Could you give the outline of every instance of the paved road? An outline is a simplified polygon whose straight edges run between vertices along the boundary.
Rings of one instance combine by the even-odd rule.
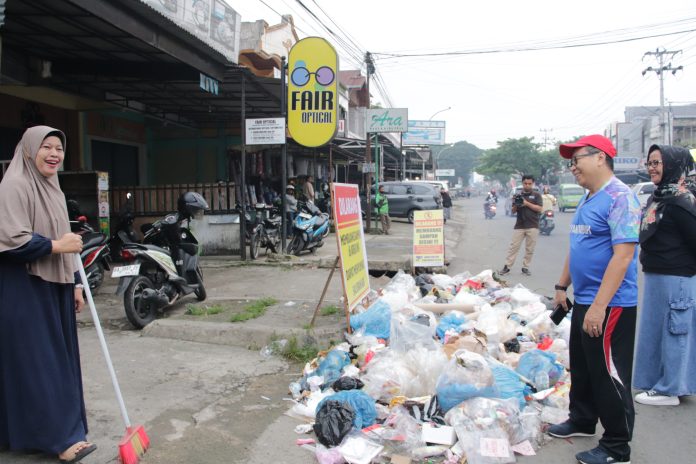
[[[152,441],[152,448],[143,461],[147,464],[292,463],[314,462],[312,455],[294,444],[298,436],[293,431],[297,421],[285,416],[288,383],[296,378],[301,368],[276,358],[262,358],[256,349],[148,337],[130,329],[124,319],[119,300],[110,295],[107,289],[97,298],[101,317],[107,321],[106,334],[133,422],[144,423]],[[239,268],[211,267],[204,270],[211,300],[270,296],[299,303],[287,311],[297,311],[298,320],[306,320],[328,274],[328,269],[304,268],[291,270],[269,267],[246,266]],[[502,266],[514,220],[501,215],[489,222],[483,220],[481,200],[456,200],[453,220],[447,223],[448,254],[451,258],[450,273],[469,271],[474,273],[486,268],[498,269]],[[690,399],[678,408],[653,408],[637,405],[633,463],[692,462],[695,453],[694,432],[696,401]],[[84,463],[116,463],[116,441],[123,434],[107,373],[88,316],[81,315],[80,340],[90,435],[100,449]],[[509,277],[511,283],[520,282],[538,292],[551,292],[568,245],[565,233],[572,214],[557,215],[558,227],[550,237],[540,237],[531,277],[522,276],[518,261]],[[544,463],[574,462],[573,453],[595,445],[589,438],[573,441],[555,440],[543,448],[538,456],[519,461]],[[0,452],[0,464],[54,463],[54,457]],[[405,224],[396,224],[399,233],[393,239],[402,243],[410,238],[410,228]],[[340,281],[335,278],[327,294],[335,302],[341,294]],[[372,279],[372,287],[384,285],[389,279]],[[177,310],[183,312],[184,301]]]

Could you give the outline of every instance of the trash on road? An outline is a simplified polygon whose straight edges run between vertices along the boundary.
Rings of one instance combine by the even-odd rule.
[[[567,317],[557,327],[550,319],[549,300],[520,285],[509,287],[488,269],[475,276],[465,273],[453,276],[439,274],[412,276],[400,272],[380,291],[372,291],[350,319],[353,334],[346,334],[346,342],[336,345],[305,366],[302,376],[289,386],[295,404],[287,414],[312,425],[319,443],[313,451],[319,463],[417,462],[422,461],[445,463],[493,464],[516,462],[515,454],[533,455],[548,438],[541,432],[544,424],[561,422],[567,418],[569,399],[568,347],[570,322]]]

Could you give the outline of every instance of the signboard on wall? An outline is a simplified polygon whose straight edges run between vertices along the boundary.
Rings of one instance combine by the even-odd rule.
[[[438,176],[447,176],[451,177],[455,176],[455,169],[436,169],[435,175]]]
[[[414,211],[413,260],[413,267],[438,267],[444,265],[444,218],[442,209],[436,210],[420,210]]]
[[[326,144],[332,140],[336,133],[338,121],[337,115],[338,101],[337,83],[338,63],[338,56],[333,46],[323,38],[315,37],[308,37],[297,42],[290,51],[288,63],[289,80],[288,85],[288,129],[292,138],[299,144],[306,147],[318,147]]]
[[[367,109],[366,114],[366,133],[373,133],[406,132],[408,129],[408,108],[388,108],[386,109]]]
[[[446,121],[413,120],[412,121],[408,121],[408,131],[403,134],[402,140],[404,145],[445,145],[445,133]]]
[[[245,143],[248,145],[285,144],[285,122],[284,118],[263,118],[261,119],[246,119],[245,123],[246,133]]]
[[[238,63],[241,25],[241,16],[223,0],[139,0],[154,9],[183,29],[195,36],[222,54],[232,63]]]
[[[353,184],[346,184],[332,183],[332,201],[336,223],[336,232],[344,292],[347,304],[348,310],[352,310],[368,293],[370,289],[366,251],[362,223],[362,217],[358,186]]]

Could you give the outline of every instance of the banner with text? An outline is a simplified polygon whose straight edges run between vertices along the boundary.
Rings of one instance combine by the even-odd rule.
[[[370,291],[367,260],[363,230],[361,209],[358,186],[353,184],[343,184],[333,183],[332,188],[332,201],[336,226],[336,234],[340,259],[344,292],[349,310],[353,309]]]
[[[406,132],[408,129],[408,108],[380,108],[378,109],[367,109],[366,118],[366,133],[399,132]]]
[[[433,267],[444,266],[444,232],[443,227],[444,223],[443,210],[439,209],[437,210],[430,210],[414,211],[413,260],[413,267]]]

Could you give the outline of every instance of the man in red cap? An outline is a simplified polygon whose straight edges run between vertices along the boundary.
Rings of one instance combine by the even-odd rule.
[[[637,249],[641,212],[639,201],[626,185],[613,175],[613,160],[616,150],[609,139],[600,135],[591,135],[559,147],[561,156],[570,160],[568,166],[579,184],[588,191],[578,205],[570,227],[570,249],[556,288],[555,303],[565,306],[567,288],[572,284],[574,300],[569,347],[571,382],[569,419],[548,429],[550,435],[563,438],[594,435],[597,421],[601,421],[604,433],[596,448],[576,454],[576,459],[584,464],[628,463],[635,414],[631,392],[631,382],[638,293],[637,288]]]

